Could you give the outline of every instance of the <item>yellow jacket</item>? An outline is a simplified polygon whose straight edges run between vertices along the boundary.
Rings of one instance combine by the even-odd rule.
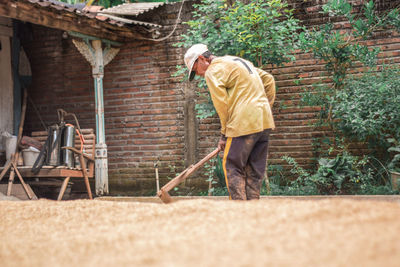
[[[212,100],[220,119],[221,125],[221,133],[228,137],[236,137],[246,135],[263,131],[264,129],[275,128],[274,121],[271,109],[275,99],[275,82],[272,75],[258,68],[255,68],[251,62],[238,57],[228,56],[213,58],[213,60],[205,73],[205,79],[211,95]]]

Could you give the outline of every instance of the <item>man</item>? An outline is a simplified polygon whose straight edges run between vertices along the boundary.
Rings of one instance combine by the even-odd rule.
[[[189,78],[190,82],[197,75],[205,77],[208,88],[214,105],[220,119],[222,135],[217,146],[224,150],[223,165],[224,172],[230,198],[236,200],[244,200],[259,199],[261,186],[265,171],[270,130],[275,127],[271,108],[275,98],[275,81],[271,74],[254,67],[252,63],[239,57],[230,56],[216,57],[209,52],[207,46],[203,44],[195,44],[187,51],[184,57],[185,63],[189,70]]]

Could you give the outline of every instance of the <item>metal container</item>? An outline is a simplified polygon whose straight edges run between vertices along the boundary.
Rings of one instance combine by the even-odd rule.
[[[48,141],[49,146],[47,151],[46,160],[46,165],[57,166],[61,165],[60,164],[60,144],[61,144],[60,140],[61,136],[60,132],[61,130],[59,126],[57,125],[53,125],[55,126],[50,126],[48,130],[48,135],[49,143]]]
[[[63,130],[61,147],[74,147],[75,141],[75,127],[68,125],[66,126],[65,126]],[[61,157],[62,161],[62,165],[70,167],[74,167],[75,165],[75,160],[73,151],[65,149],[63,149],[61,153],[62,153]]]

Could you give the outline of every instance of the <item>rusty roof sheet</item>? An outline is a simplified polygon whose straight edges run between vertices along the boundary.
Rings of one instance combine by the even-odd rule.
[[[156,27],[161,28],[161,25],[145,22],[123,18],[120,18],[111,14],[102,14],[103,11],[109,9],[98,8],[100,7],[95,8],[91,7],[87,9],[84,8],[84,4],[70,4],[53,0],[22,0],[42,7],[52,9],[55,11],[66,12],[70,12],[93,19],[96,19],[102,21],[122,27],[127,27],[127,24],[140,25],[148,27]],[[144,8],[142,7],[137,10],[142,13],[137,13],[140,14],[151,10],[161,5],[157,3],[159,5],[155,5],[156,3],[145,3],[153,5],[148,5],[148,8]],[[144,4],[143,2],[138,4]]]
[[[101,13],[105,14],[125,16],[137,16],[159,7],[166,4],[163,2],[151,2],[147,3],[127,3],[112,7],[107,9],[102,9]]]
[[[139,25],[145,26],[158,28],[162,28],[162,26],[161,25],[147,22],[140,21],[129,19],[122,17],[115,16],[110,14],[100,13],[99,12],[100,16],[112,19],[116,21],[118,21],[122,22],[126,24],[130,24]]]

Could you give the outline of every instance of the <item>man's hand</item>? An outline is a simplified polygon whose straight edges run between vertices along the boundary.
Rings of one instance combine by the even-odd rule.
[[[226,143],[226,138],[225,136],[221,136],[219,141],[218,144],[218,148],[222,151],[224,151]]]

